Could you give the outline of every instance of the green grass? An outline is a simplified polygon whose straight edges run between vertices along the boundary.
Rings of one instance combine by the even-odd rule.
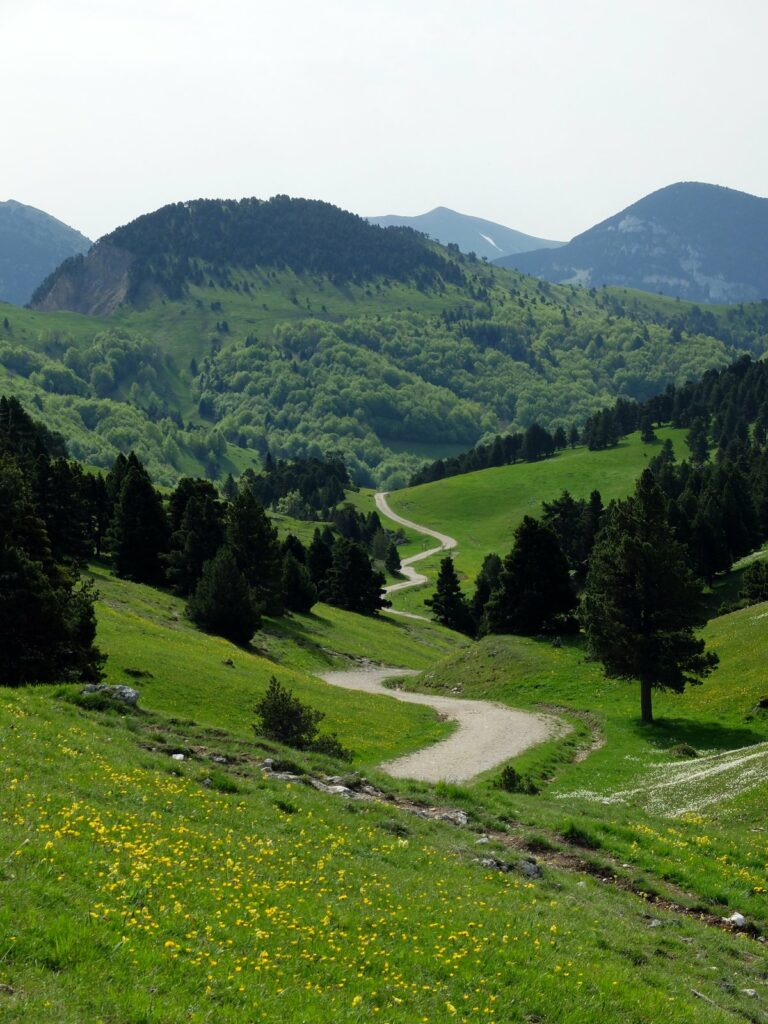
[[[464,581],[465,592],[471,593],[472,584],[486,554],[494,551],[504,557],[512,547],[514,531],[524,515],[541,516],[541,502],[554,499],[567,489],[575,498],[587,498],[593,489],[599,489],[604,501],[627,496],[650,458],[657,454],[664,440],[671,439],[679,452],[685,451],[684,431],[666,428],[658,431],[659,443],[645,446],[636,433],[623,440],[616,448],[595,452],[582,447],[561,452],[552,458],[536,463],[523,463],[480,471],[393,492],[387,498],[393,511],[416,523],[436,529],[458,539],[458,546],[453,555],[457,570]],[[440,559],[439,555],[420,563],[419,569],[430,578],[430,583],[395,595],[395,606],[404,610],[424,612],[423,600],[432,594]],[[402,558],[421,550],[423,537],[399,548]]]
[[[403,704],[384,697],[373,697],[331,687],[310,673],[344,668],[351,658],[368,658],[398,667],[420,668],[462,645],[463,639],[437,626],[431,626],[414,637],[413,625],[393,617],[366,618],[318,604],[312,614],[266,621],[248,649],[238,647],[223,639],[202,633],[184,618],[184,601],[164,592],[118,580],[104,570],[93,570],[99,594],[97,643],[108,653],[107,672],[109,683],[130,683],[136,678],[143,708],[168,715],[182,714],[205,726],[224,729],[241,738],[252,738],[253,708],[273,673],[301,699],[324,713],[321,731],[336,732],[344,746],[354,750],[356,767],[372,767],[394,751],[405,753],[440,738],[451,730],[430,709]]]
[[[239,1023],[245,1020],[307,1022],[380,1020],[398,1024],[452,1020],[512,1024],[557,1020],[570,1024],[644,1024],[649,1020],[692,1020],[717,1024],[762,1006],[762,948],[661,909],[595,881],[548,868],[538,882],[482,867],[473,835],[403,814],[387,805],[346,804],[302,786],[270,781],[245,763],[238,764],[233,793],[210,784],[211,769],[203,759],[178,764],[154,748],[146,751],[142,720],[81,711],[43,691],[4,692],[0,712],[5,755],[0,800],[1,883],[7,895],[0,903],[0,976],[3,1020],[42,1024],[80,1024],[85,1020],[115,1024],[168,1024],[172,1021]],[[747,1002],[743,988],[759,989],[760,999]]]
[[[655,726],[646,726],[639,722],[639,692],[635,684],[606,679],[575,642],[555,648],[549,642],[508,636],[489,637],[421,676],[421,687],[449,692],[458,685],[463,696],[498,700],[518,708],[557,710],[574,724],[574,732],[564,739],[534,748],[513,761],[517,770],[539,782],[542,792],[536,797],[509,796],[494,788],[498,772],[489,773],[469,794],[471,808],[562,834],[574,821],[599,839],[599,845],[627,868],[628,877],[654,877],[657,885],[680,886],[689,896],[689,901],[734,908],[768,923],[768,889],[765,878],[768,848],[763,809],[768,798],[768,713],[754,711],[758,700],[767,694],[763,667],[768,651],[764,623],[768,605],[759,605],[710,621],[703,635],[721,658],[721,666],[705,683],[682,694],[657,694],[654,699]],[[599,735],[605,744],[577,763],[573,756]],[[690,746],[701,756],[687,759],[676,751]]]

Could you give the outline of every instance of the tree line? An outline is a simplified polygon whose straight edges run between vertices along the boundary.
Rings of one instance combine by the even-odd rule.
[[[1,397],[0,402],[0,488],[3,506],[0,517],[0,681],[7,684],[70,678],[98,679],[103,658],[95,646],[94,591],[80,574],[89,558],[107,559],[118,576],[153,586],[166,586],[187,599],[188,616],[201,627],[243,644],[250,640],[264,616],[309,611],[319,598],[361,614],[375,614],[387,604],[383,596],[384,577],[375,567],[361,539],[349,539],[326,526],[307,548],[292,534],[280,541],[274,525],[246,482],[226,498],[206,479],[183,478],[167,497],[160,494],[137,454],[119,455],[107,475],[86,473],[80,464],[67,458],[62,439],[31,418],[16,398]],[[335,465],[330,475],[344,473]]]

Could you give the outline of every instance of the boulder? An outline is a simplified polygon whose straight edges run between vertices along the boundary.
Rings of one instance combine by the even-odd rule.
[[[81,692],[84,694],[91,693],[102,693],[118,703],[123,703],[130,706],[136,706],[139,698],[139,692],[133,688],[122,684],[113,685],[101,684],[86,684]]]

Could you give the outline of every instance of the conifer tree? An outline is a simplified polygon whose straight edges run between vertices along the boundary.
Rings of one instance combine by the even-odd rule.
[[[435,591],[432,597],[425,600],[425,604],[432,609],[435,619],[448,628],[470,635],[474,634],[474,624],[467,599],[462,592],[451,556],[441,559]]]
[[[91,682],[101,679],[104,657],[94,645],[96,626],[93,609],[94,593],[90,585],[78,583],[74,575],[54,562],[44,524],[34,506],[27,480],[15,459],[8,454],[0,454],[0,684],[13,686],[31,682],[65,681],[75,679]]]
[[[235,555],[229,547],[223,546],[210,561],[203,566],[202,574],[195,590],[187,605],[188,616],[204,630],[223,636],[238,644],[248,644],[260,624],[259,609],[244,574],[239,569]]]
[[[161,555],[166,550],[167,538],[167,522],[160,497],[153,487],[148,473],[132,452],[129,457],[116,502],[109,534],[109,541],[117,574],[124,578],[153,585],[160,583],[164,578]]]
[[[305,565],[298,561],[292,553],[288,552],[284,555],[283,562],[282,585],[285,607],[290,611],[301,613],[308,613],[317,600],[317,590],[310,577]]]
[[[267,516],[264,509],[247,488],[241,488],[228,509],[225,530],[226,543],[231,550],[241,571],[245,577],[264,613],[270,615],[280,615],[283,610],[282,579],[282,556],[277,531]]]
[[[648,469],[641,475],[634,497],[611,506],[593,551],[580,613],[591,650],[608,675],[640,682],[642,722],[653,722],[652,697],[653,688],[682,692],[687,684],[697,684],[717,666],[717,655],[705,651],[704,641],[694,636],[694,628],[705,623],[701,586],[688,567],[685,550],[674,538],[668,520],[664,495]]]
[[[566,559],[552,530],[527,515],[516,530],[514,547],[504,560],[499,582],[486,606],[486,619],[488,632],[533,635],[541,632],[573,628],[572,612],[576,604]]]
[[[332,552],[333,561],[326,580],[326,599],[329,603],[346,610],[369,615],[375,614],[383,607],[388,607],[390,602],[384,599],[382,587],[385,581],[383,574],[375,571],[365,550],[360,544],[341,538],[334,545]]]

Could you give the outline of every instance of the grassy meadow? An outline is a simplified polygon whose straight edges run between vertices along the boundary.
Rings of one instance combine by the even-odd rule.
[[[687,454],[684,430],[664,428],[657,430],[658,442],[643,445],[637,432],[624,438],[616,448],[592,452],[583,447],[563,451],[544,461],[493,468],[391,492],[388,501],[392,510],[413,522],[436,529],[457,539],[458,546],[453,553],[455,565],[466,591],[471,593],[471,586],[486,554],[495,552],[504,557],[512,547],[515,529],[525,515],[540,516],[542,501],[551,501],[567,489],[575,498],[586,498],[595,489],[599,490],[605,504],[611,499],[625,497],[633,491],[637,479],[650,458],[657,454],[665,440],[671,439],[680,458]],[[430,583],[397,594],[394,599],[395,608],[424,613],[424,599],[432,594],[441,554],[420,563],[419,570],[429,577]],[[421,550],[426,538],[407,530],[409,542],[398,548],[402,558]],[[373,507],[372,492],[362,491],[354,503],[365,509]]]

